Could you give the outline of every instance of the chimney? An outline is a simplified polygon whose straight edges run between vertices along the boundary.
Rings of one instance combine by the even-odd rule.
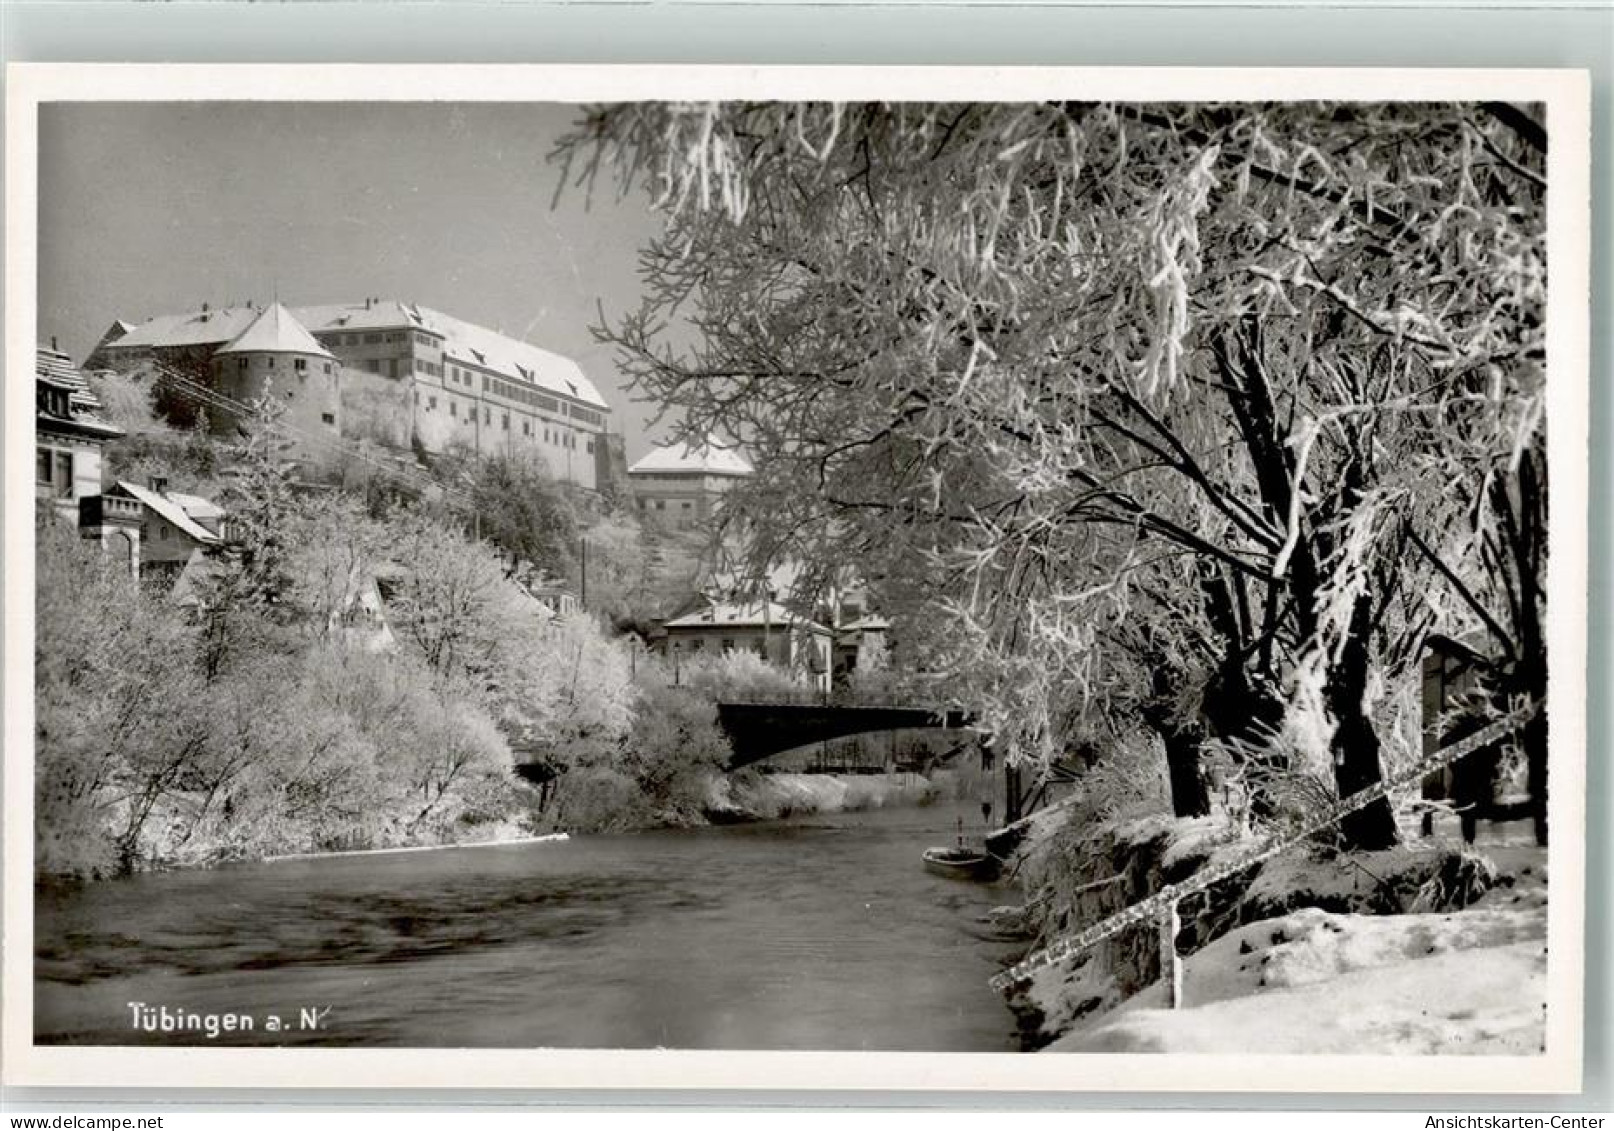
[[[207,313],[210,308],[210,304],[205,300],[202,305],[202,312]]]
[[[54,334],[51,338],[51,350],[54,352],[59,352],[57,337]]]
[[[372,305],[372,299],[368,297],[366,299],[366,306],[365,308],[367,311],[371,309]]]

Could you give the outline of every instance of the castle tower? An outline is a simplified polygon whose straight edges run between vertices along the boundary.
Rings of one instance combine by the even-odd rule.
[[[317,454],[310,441],[320,436],[339,437],[340,420],[339,363],[288,310],[277,302],[261,312],[240,334],[216,352],[212,360],[214,388],[232,399],[249,404],[268,394],[287,409],[282,419],[299,451],[306,455]],[[238,415],[212,408],[211,417],[214,432],[232,432],[240,422]]]

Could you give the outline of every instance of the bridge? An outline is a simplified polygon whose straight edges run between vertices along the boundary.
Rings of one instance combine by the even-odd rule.
[[[729,740],[732,752],[727,769],[735,770],[761,762],[785,751],[855,735],[909,729],[976,730],[989,745],[991,737],[978,729],[978,715],[963,708],[775,702],[727,702],[717,704],[719,725]],[[1028,789],[1022,787],[1020,768],[1005,761],[1002,767],[1005,820],[1012,823],[1044,799],[1049,782],[1044,778]],[[548,758],[540,749],[517,748],[516,773],[541,788],[545,801],[562,766]],[[960,751],[961,747],[937,759],[942,762]]]
[[[782,752],[811,744],[861,734],[904,729],[966,729],[976,725],[975,713],[962,709],[892,706],[860,706],[833,704],[753,703],[718,703],[718,721],[728,738],[733,752],[729,764],[730,770],[752,765]]]

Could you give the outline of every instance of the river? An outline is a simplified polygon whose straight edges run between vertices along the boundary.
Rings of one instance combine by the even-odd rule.
[[[39,894],[36,904],[36,1041],[75,1044],[311,1044],[408,1047],[540,1047],[1006,1051],[1017,1047],[1013,1017],[986,984],[1013,946],[992,939],[978,917],[1011,893],[932,876],[919,863],[924,847],[949,841],[961,807],[937,806],[818,816],[768,824],[576,838],[563,842],[292,861],[141,876]],[[177,1034],[137,1030],[130,1002],[197,1014],[246,1018],[251,1031]],[[265,1031],[270,1016],[283,1019],[280,1033]]]

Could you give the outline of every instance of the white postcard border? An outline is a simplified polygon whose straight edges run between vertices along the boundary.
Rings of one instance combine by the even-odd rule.
[[[639,1089],[808,1089],[953,1092],[1008,1089],[1024,1091],[1379,1092],[1550,1093],[1580,1089],[1584,999],[1586,667],[1590,232],[1590,83],[1586,72],[1548,69],[1184,68],[459,65],[15,64],[7,68],[6,235],[5,391],[4,786],[9,803],[4,835],[3,1081],[8,1085],[153,1087],[300,1087]],[[33,539],[28,435],[37,289],[37,105],[49,101],[524,101],[745,98],[1017,101],[1045,97],[1149,101],[1345,99],[1540,101],[1548,105],[1549,317],[1548,461],[1553,494],[1548,577],[1551,814],[1547,1054],[1539,1057],[1398,1057],[989,1054],[705,1051],[73,1048],[33,1045],[32,804]]]

